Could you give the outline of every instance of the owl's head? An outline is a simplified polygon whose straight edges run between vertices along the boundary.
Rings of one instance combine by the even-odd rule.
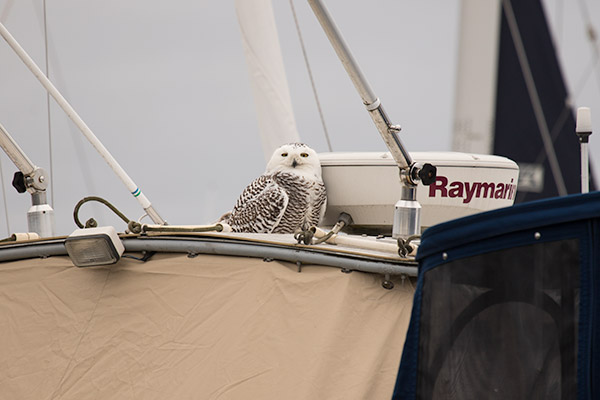
[[[301,143],[289,143],[282,146],[275,150],[270,160],[267,165],[266,174],[272,174],[278,172],[286,172],[309,177],[316,177],[321,179],[321,165],[317,153],[311,148],[305,144]]]

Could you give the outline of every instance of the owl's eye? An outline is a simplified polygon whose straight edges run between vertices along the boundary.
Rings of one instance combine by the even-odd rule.
[[[301,153],[300,156],[303,157],[308,157],[308,154],[306,153]]]
[[[282,153],[281,156],[283,157],[287,157],[288,155],[288,153]]]

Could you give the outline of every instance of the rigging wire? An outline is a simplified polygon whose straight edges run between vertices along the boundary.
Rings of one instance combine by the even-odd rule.
[[[593,27],[585,0],[579,0],[579,7],[583,21],[585,26],[586,34],[592,45],[593,56],[577,81],[573,86],[573,90],[565,99],[564,106],[559,116],[554,123],[550,132],[550,136],[553,143],[560,134],[572,111],[575,104],[573,100],[578,97],[585,88],[587,83],[594,72],[598,74],[597,81],[600,93],[600,63],[600,43],[597,42],[597,35]],[[560,9],[557,13],[556,26],[556,33],[555,37],[559,43],[562,42],[563,22],[563,6],[563,2],[559,2]],[[547,157],[545,149],[542,149],[538,154],[534,163],[541,163],[545,161]],[[527,196],[525,194],[519,197]]]
[[[575,85],[572,94],[568,94],[563,107],[559,116],[552,127],[550,134],[553,143],[560,134],[564,126],[568,119],[568,115],[572,113],[573,102],[572,98],[577,98],[584,88],[595,67],[598,62],[599,58],[595,58],[587,67],[587,71],[583,73],[579,80]],[[536,163],[542,163],[546,158],[546,154],[543,148],[536,158]]]
[[[525,50],[521,35],[515,17],[510,0],[503,0],[502,4],[506,18],[516,51],[528,92],[542,140],[548,159],[552,174],[560,196],[567,195],[567,191],[550,134],[544,113],[528,59]]]
[[[4,205],[5,217],[6,221],[7,235],[10,235],[11,233],[9,220],[8,205],[6,195],[4,176],[2,167],[2,163],[0,159],[0,177],[2,188],[2,193]]]
[[[331,143],[325,121],[324,116],[317,92],[315,83],[310,65],[305,47],[298,20],[294,5],[293,0],[289,0],[290,6],[293,16],[303,55],[305,63],[311,84],[312,89],[322,125],[328,148],[331,153],[333,151]]]
[[[54,207],[54,187],[53,164],[52,137],[51,120],[51,116],[50,93],[46,91],[47,114],[48,132],[49,158],[50,189],[50,193],[51,197],[50,205]],[[44,34],[45,56],[45,74],[49,79],[49,58],[48,43],[47,20],[47,15],[46,0],[43,0],[43,22]]]
[[[90,168],[90,161],[86,154],[86,149],[84,148],[77,129],[73,124],[68,124],[67,128],[70,133],[71,143],[75,147],[76,163],[83,177],[89,177],[89,179],[83,179],[85,191],[91,193],[97,192]],[[55,198],[54,191],[53,143],[51,112],[51,104],[50,95],[47,91],[47,107],[49,154],[49,167],[51,203],[54,207]],[[49,79],[49,61],[50,47],[55,48],[47,33],[47,15],[46,0],[43,0],[43,15],[38,15],[39,23],[43,25],[45,45],[46,67],[45,76]],[[62,91],[63,95],[67,95],[66,85],[59,59],[53,59],[53,82],[63,87]],[[104,216],[105,211],[94,204],[92,207],[97,208],[97,212]],[[36,11],[40,10],[36,6]]]
[[[560,133],[563,127],[566,122],[574,104],[573,99],[577,98],[582,92],[594,71],[600,64],[600,52],[594,43],[594,53],[592,58],[573,87],[572,93],[568,94],[563,108],[559,117],[558,117],[551,130],[551,136],[554,141]],[[586,20],[587,33],[589,38],[594,42],[596,37],[590,19],[586,18],[589,14],[584,0],[580,0],[580,9],[582,13],[582,18]],[[560,27],[556,29],[561,31],[554,36],[561,38],[562,34],[562,8],[559,13],[560,19]],[[541,151],[536,160],[538,163],[544,161],[544,151]],[[600,72],[600,68],[596,71]],[[600,85],[600,78],[598,82]]]
[[[2,195],[4,204],[4,208],[6,223],[7,235],[11,234],[9,218],[8,206],[6,194],[6,189],[1,159],[0,162],[0,180],[2,187]],[[0,22],[4,22],[9,14],[14,2],[13,0],[8,0],[5,4],[0,14]]]

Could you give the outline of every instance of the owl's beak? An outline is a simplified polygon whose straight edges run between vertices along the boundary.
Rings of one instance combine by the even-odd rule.
[[[299,166],[299,164],[295,158],[292,162],[292,167],[295,168],[298,164]]]

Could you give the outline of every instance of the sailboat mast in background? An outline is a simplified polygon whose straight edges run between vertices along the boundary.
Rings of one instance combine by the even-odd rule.
[[[453,150],[460,151],[497,154],[511,158],[519,164],[520,174],[516,203],[579,192],[581,171],[578,140],[575,134],[574,114],[541,0],[523,2],[507,0],[483,3],[472,0],[463,0],[462,4]],[[590,189],[594,191],[594,179],[590,173]]]
[[[472,153],[493,154],[493,134],[494,112],[496,89],[497,64],[498,52],[497,47],[489,45],[497,42],[500,18],[500,2],[493,2],[473,0],[463,0],[460,12],[460,26],[457,62],[456,93],[454,117],[453,150]]]

